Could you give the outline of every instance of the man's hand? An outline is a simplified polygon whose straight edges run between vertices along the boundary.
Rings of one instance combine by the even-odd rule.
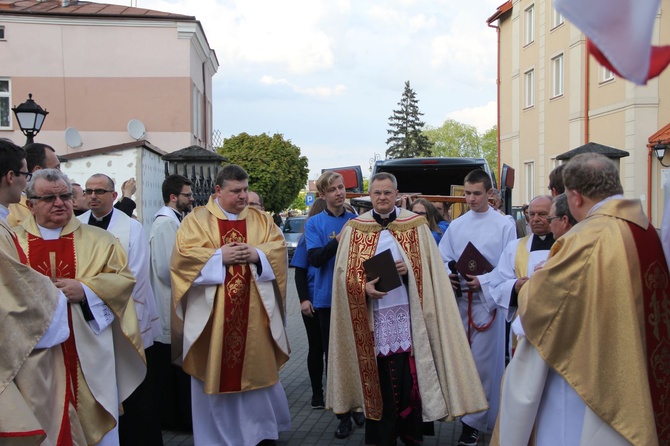
[[[466,284],[471,291],[480,291],[481,289],[481,285],[479,281],[477,276],[467,275],[466,276]]]
[[[366,282],[365,287],[366,294],[371,298],[374,299],[380,299],[384,297],[387,293],[376,290],[375,285],[380,279],[379,277],[378,277],[373,280],[369,281]]]
[[[529,279],[528,277],[524,277],[516,280],[514,287],[515,292],[518,294],[520,291],[520,290],[522,287]]]
[[[396,268],[400,276],[403,276],[407,274],[409,272],[405,263],[402,259],[400,260],[396,260],[395,263]]]
[[[255,248],[249,244],[233,242],[225,245],[221,247],[222,256],[224,265],[240,264],[247,263],[257,263],[260,259]]]
[[[304,300],[306,301],[301,302],[301,312],[303,316],[308,317],[313,317],[314,313],[312,302],[308,300]]]
[[[459,290],[460,288],[460,281],[458,275],[459,274],[449,274],[449,278],[451,283],[454,290]]]
[[[56,278],[54,282],[55,286],[63,292],[67,299],[69,303],[78,303],[82,301],[85,297],[85,293],[82,284],[78,280],[69,278]]]
[[[136,182],[135,178],[131,178],[127,180],[122,184],[122,197],[131,198],[132,196],[136,191]]]

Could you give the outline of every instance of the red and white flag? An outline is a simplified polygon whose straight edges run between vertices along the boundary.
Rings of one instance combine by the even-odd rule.
[[[589,51],[600,63],[624,78],[641,85],[646,84],[647,80],[659,75],[670,62],[670,46],[653,47],[651,43],[655,20],[659,9],[660,0],[556,0],[554,8],[584,33],[590,41],[588,45]]]

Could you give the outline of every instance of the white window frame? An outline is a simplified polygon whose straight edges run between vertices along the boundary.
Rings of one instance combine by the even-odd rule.
[[[603,83],[608,82],[614,80],[615,76],[614,72],[603,66],[602,68],[601,81]]]
[[[564,56],[565,55],[561,54],[556,56],[551,59],[552,65],[552,98],[558,97],[564,95]]]
[[[524,45],[528,45],[534,42],[535,23],[534,4],[525,9],[524,14]]]
[[[194,83],[193,88],[193,94],[192,103],[193,111],[192,120],[193,130],[192,132],[195,138],[200,140],[202,131],[202,96],[197,86]]]
[[[0,92],[0,98],[4,99],[6,98],[8,106],[7,109],[7,119],[8,125],[4,127],[0,119],[0,130],[13,130],[12,115],[11,107],[12,109],[11,92],[12,90],[11,79],[7,78],[0,78],[0,82],[8,82],[8,92]]]
[[[525,191],[526,193],[526,198],[525,202],[529,204],[534,196],[535,184],[535,176],[534,161],[524,162],[524,166],[526,185]]]
[[[552,8],[552,29],[556,28],[563,24],[564,22],[564,18],[562,14],[556,10],[557,9]]]
[[[524,74],[524,108],[530,108],[534,106],[534,69],[528,69]]]

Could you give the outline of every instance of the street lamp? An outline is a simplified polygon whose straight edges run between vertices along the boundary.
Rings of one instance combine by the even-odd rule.
[[[40,131],[46,116],[49,113],[32,100],[32,93],[30,93],[27,101],[12,109],[23,133],[27,138],[26,145],[34,142],[33,137]]]
[[[666,165],[662,162],[665,156],[666,151],[668,148],[668,146],[659,140],[658,142],[653,148],[657,158],[663,167],[670,167],[670,165]]]

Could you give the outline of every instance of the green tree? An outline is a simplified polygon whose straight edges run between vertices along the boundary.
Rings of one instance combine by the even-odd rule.
[[[419,119],[424,114],[419,112],[418,103],[415,92],[411,89],[409,81],[406,81],[404,91],[401,100],[398,104],[401,109],[395,110],[389,120],[390,129],[386,131],[390,135],[386,142],[388,146],[386,153],[386,158],[405,158],[426,156],[430,156],[432,144],[422,132],[423,127],[425,123]]]
[[[435,128],[429,127],[424,133],[433,145],[432,152],[434,156],[447,157],[466,157],[485,158],[487,161],[492,172],[497,172],[497,128],[495,126],[480,135],[475,127],[452,119],[447,119],[441,127]]]
[[[498,175],[498,155],[497,144],[498,146],[497,137],[498,135],[497,130],[497,126],[494,126],[485,132],[481,137],[481,145],[483,156],[487,161],[489,165],[492,172],[496,172],[496,175]]]
[[[230,163],[241,165],[248,172],[250,188],[259,192],[263,197],[266,210],[273,212],[278,212],[288,207],[304,187],[308,177],[308,160],[305,156],[301,156],[300,148],[291,143],[290,140],[285,140],[282,134],[275,134],[271,136],[264,134],[253,136],[246,133],[241,134],[224,139],[223,147],[217,149],[218,153],[227,157]]]
[[[307,209],[307,207],[305,203],[306,193],[303,189],[299,193],[292,202],[289,207],[291,209],[303,211]]]

